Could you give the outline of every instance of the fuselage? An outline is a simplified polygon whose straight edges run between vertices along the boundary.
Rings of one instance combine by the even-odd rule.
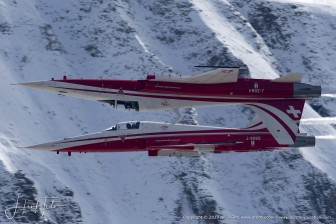
[[[242,152],[248,151],[267,150],[277,148],[289,147],[289,145],[279,145],[265,127],[255,127],[243,129],[226,129],[217,127],[173,124],[158,122],[150,122],[146,121],[136,122],[123,122],[101,132],[70,138],[34,146],[29,148],[51,151],[64,152],[118,152],[141,151],[148,151],[149,155],[158,155],[161,150],[173,152],[179,151],[188,152],[192,151],[203,152],[213,152],[217,153],[233,151]]]
[[[61,152],[111,152],[148,151],[149,156],[166,155],[198,155],[198,152],[209,152],[248,151],[266,150],[278,148],[313,146],[316,138],[298,133],[298,128],[304,105],[304,100],[321,96],[321,86],[317,86],[301,83],[302,74],[296,73],[291,73],[272,80],[244,78],[238,78],[239,68],[221,68],[198,75],[181,77],[163,77],[149,76],[143,80],[88,79],[68,79],[64,75],[63,79],[37,82],[21,83],[22,85],[55,93],[108,103],[115,108],[121,107],[138,111],[165,109],[171,109],[232,104],[244,104],[254,110],[261,120],[255,124],[243,129],[228,129],[215,127],[183,125],[152,122],[120,123],[113,128],[101,132],[62,140],[34,146],[30,148]]]
[[[290,99],[309,99],[321,95],[321,87],[302,83],[294,83],[272,82],[272,80],[238,78],[236,82],[224,83],[187,83],[173,79],[156,79],[150,76],[145,80],[121,80],[87,79],[67,79],[25,83],[21,84],[31,87],[57,93],[63,95],[67,95],[86,99],[99,101],[107,103],[114,107],[122,106],[127,109],[133,109],[139,111],[162,109],[173,109],[191,107],[210,106],[228,104],[241,104],[246,103]]]

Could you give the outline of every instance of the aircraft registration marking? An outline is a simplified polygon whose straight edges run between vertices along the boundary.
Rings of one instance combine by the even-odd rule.
[[[259,136],[247,136],[246,141],[257,141],[261,140],[261,137]]]

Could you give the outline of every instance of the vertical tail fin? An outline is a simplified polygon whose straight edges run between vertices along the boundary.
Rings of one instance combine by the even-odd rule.
[[[302,116],[302,112],[304,107],[305,100],[297,99],[288,99],[290,100],[272,101],[263,101],[265,102],[247,104],[247,106],[251,107],[256,113],[264,125],[269,131],[279,144],[291,145],[295,143],[296,136],[299,132],[299,124]]]

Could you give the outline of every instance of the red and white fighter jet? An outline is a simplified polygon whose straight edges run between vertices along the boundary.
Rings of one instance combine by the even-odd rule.
[[[238,78],[239,68],[219,68],[206,73],[192,76],[176,77],[158,77],[150,74],[145,80],[126,80],[104,79],[68,79],[64,76],[62,80],[55,80],[23,83],[19,84],[21,85],[56,93],[63,95],[67,95],[107,103],[116,108],[121,106],[127,109],[133,109],[137,111],[141,111],[163,109],[174,109],[191,107],[210,106],[228,104],[266,103],[269,101],[279,101],[291,99],[309,99],[321,96],[321,86],[317,86],[301,83],[302,75],[298,73],[291,73],[273,80],[244,78]]]
[[[298,128],[305,100],[299,99],[295,100],[279,101],[270,101],[263,103],[250,103],[246,105],[250,107],[256,112],[256,117],[247,128],[239,129],[228,129],[217,127],[189,125],[175,124],[171,124],[159,122],[139,121],[123,122],[101,132],[85,135],[28,147],[34,149],[61,152],[67,152],[69,156],[74,152],[116,152],[147,151],[149,156],[198,156],[200,152],[207,152],[220,153],[232,151],[243,152],[265,150],[273,150],[279,148],[315,146],[315,137],[300,133]]]

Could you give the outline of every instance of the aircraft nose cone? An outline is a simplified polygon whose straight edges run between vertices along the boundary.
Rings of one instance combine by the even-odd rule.
[[[32,82],[22,83],[18,83],[18,85],[21,85],[27,87],[38,89],[44,89],[46,87],[46,83],[43,81],[39,81],[41,82]]]
[[[50,151],[58,149],[57,145],[59,144],[38,144],[40,145],[29,146],[25,148],[31,149],[45,151]]]

